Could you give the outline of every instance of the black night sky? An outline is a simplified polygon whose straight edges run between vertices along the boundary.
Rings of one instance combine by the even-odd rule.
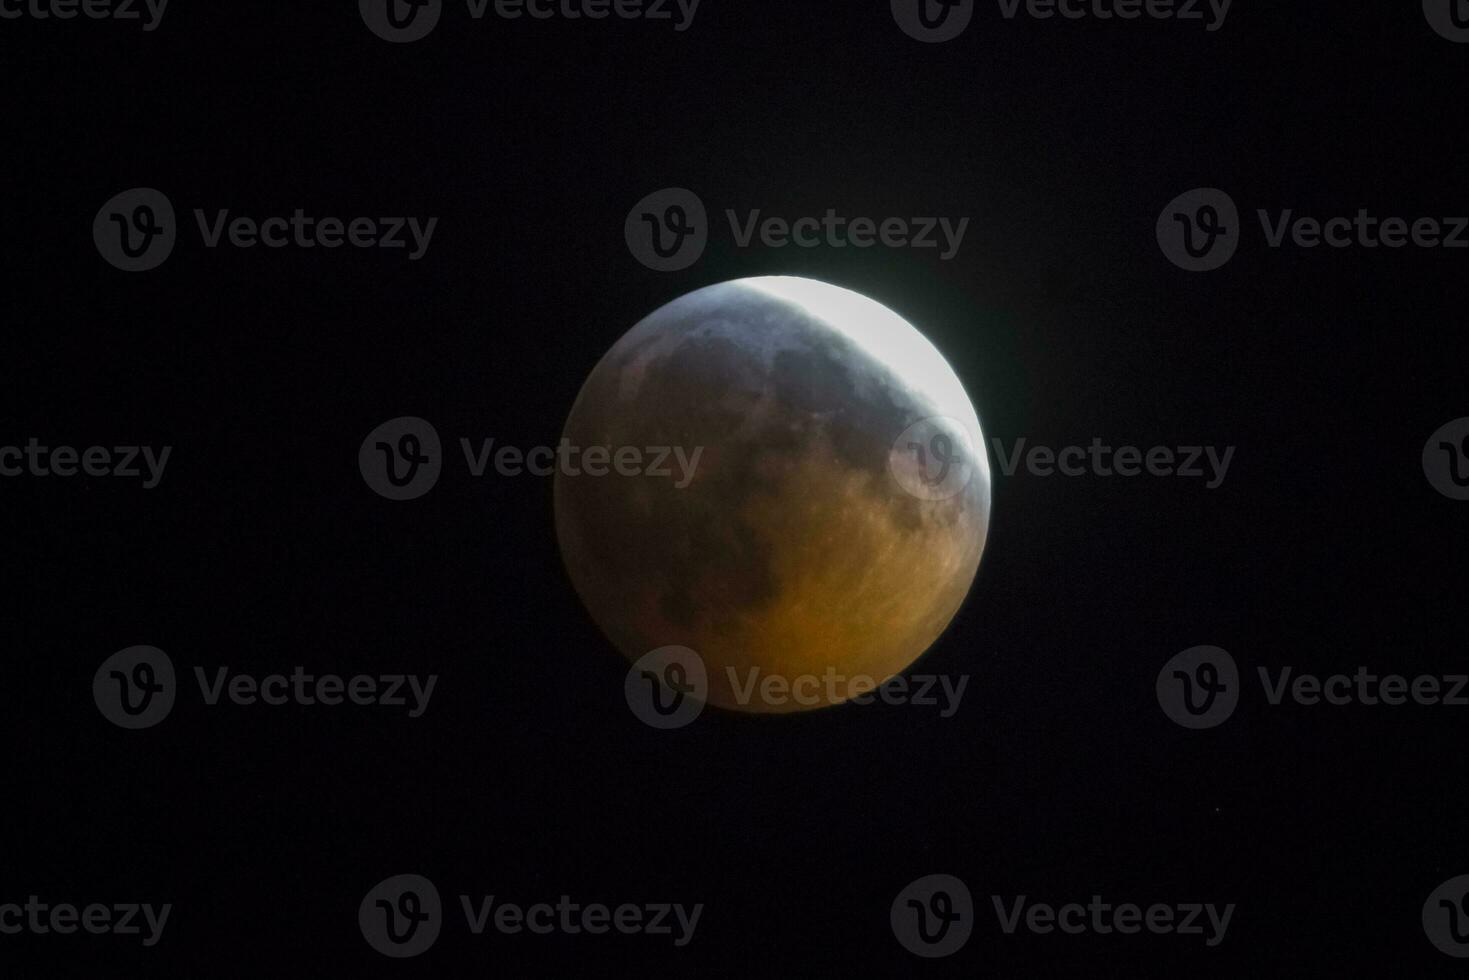
[[[1352,6],[1234,1],[1217,31],[1208,20],[1045,18],[980,2],[961,37],[923,44],[901,31],[886,3],[703,0],[686,31],[671,21],[476,17],[454,0],[424,39],[395,45],[373,35],[353,4],[169,4],[160,22],[36,18],[32,0],[0,0],[1,61],[6,79],[0,446],[172,446],[163,479],[0,477],[0,561],[8,593],[0,903],[172,903],[160,942],[121,935],[0,934],[3,976],[594,976],[617,965],[693,976],[1433,976],[1457,965],[1428,941],[1419,916],[1431,891],[1469,869],[1462,829],[1464,706],[1270,703],[1257,674],[1466,674],[1462,622],[1469,509],[1424,478],[1424,442],[1466,409],[1463,289],[1468,252],[1449,247],[1271,247],[1259,217],[1438,219],[1468,214],[1461,100],[1469,49],[1437,35],[1416,3]],[[969,679],[957,714],[884,704],[754,718],[714,710],[674,733],[645,727],[623,701],[626,667],[574,593],[557,548],[549,479],[469,475],[458,440],[554,446],[586,375],[623,332],[662,304],[705,285],[760,274],[814,277],[873,297],[917,325],[946,356],[1001,446],[1234,447],[1226,479],[1002,474],[997,456],[990,537],[968,602],[916,670]],[[518,903],[703,903],[694,940],[677,948],[669,936],[470,933],[458,896]],[[438,674],[429,709],[205,704],[193,668],[261,674]],[[301,210],[318,217],[438,217],[428,249],[206,247],[192,212],[264,218]],[[724,216],[968,217],[961,249],[739,246]],[[1235,904],[1223,942],[1202,935],[1005,933],[992,903]],[[399,415],[429,418],[446,444],[443,475],[426,497],[393,503],[365,487],[356,456],[366,433]],[[388,960],[363,941],[357,907],[376,882],[406,872],[431,878],[444,898],[443,934],[417,959]],[[106,657],[138,643],[166,650],[180,674],[179,702],[157,727],[127,732],[98,713],[91,682]],[[668,186],[692,189],[710,210],[710,246],[688,269],[654,272],[629,253],[623,226],[634,203]],[[931,873],[960,877],[974,895],[973,935],[949,958],[918,959],[895,939],[888,910],[905,885]],[[1201,644],[1227,649],[1239,667],[1240,705],[1222,726],[1189,731],[1161,711],[1154,683],[1171,656]],[[161,267],[127,274],[98,255],[92,220],[116,193],[157,187],[178,211],[178,243]],[[1238,253],[1214,272],[1186,272],[1162,253],[1154,227],[1169,201],[1199,186],[1223,189],[1237,206]]]

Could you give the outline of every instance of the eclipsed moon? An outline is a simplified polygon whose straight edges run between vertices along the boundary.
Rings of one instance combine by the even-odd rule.
[[[558,471],[553,491],[559,545],[573,585],[598,625],[629,661],[674,644],[694,650],[706,665],[709,703],[736,711],[771,712],[821,707],[851,698],[905,670],[935,642],[963,603],[977,571],[988,528],[992,484],[979,421],[958,377],[933,345],[901,316],[856,292],[801,277],[760,277],[710,285],[670,302],[642,320],[613,345],[585,382],[565,424],[564,441],[581,450],[599,446],[626,464],[599,476]],[[771,699],[762,694],[783,685],[805,696]],[[666,446],[662,476],[652,464]]]

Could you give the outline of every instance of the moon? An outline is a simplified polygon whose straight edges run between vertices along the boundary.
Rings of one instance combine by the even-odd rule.
[[[697,653],[707,669],[707,703],[735,711],[765,713],[819,709],[863,695],[911,666],[945,630],[971,590],[986,540],[991,503],[990,468],[976,411],[956,374],[935,347],[900,315],[858,293],[809,278],[759,277],[724,282],[688,293],[651,313],[620,338],[591,371],[567,418],[561,447],[583,452],[598,446],[621,465],[556,468],[553,508],[560,550],[574,588],[610,642],[632,662],[659,648],[681,645]]]

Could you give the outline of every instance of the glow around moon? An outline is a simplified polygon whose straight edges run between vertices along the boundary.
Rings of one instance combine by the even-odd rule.
[[[563,436],[573,446],[618,448],[678,447],[696,463],[684,487],[673,476],[557,474],[554,493],[557,536],[571,581],[596,622],[629,661],[671,644],[695,650],[706,666],[709,703],[740,711],[779,712],[826,706],[855,696],[905,670],[937,640],[964,601],[978,568],[988,528],[992,484],[980,424],[959,379],[934,346],[898,314],[857,293],[810,279],[764,276],[697,289],[653,312],[624,335],[595,367],[572,408]]]

